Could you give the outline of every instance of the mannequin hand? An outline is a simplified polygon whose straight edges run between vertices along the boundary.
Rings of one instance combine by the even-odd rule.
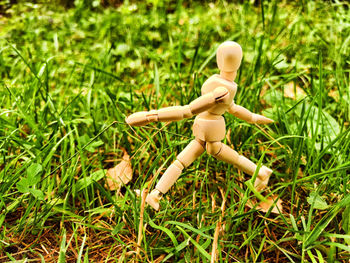
[[[214,97],[216,102],[218,103],[229,104],[231,102],[228,90],[224,87],[217,87],[213,92]]]
[[[145,125],[153,121],[157,121],[158,119],[158,114],[154,112],[142,111],[144,112],[138,112],[131,115],[126,118],[126,123],[132,126],[140,126]]]
[[[268,124],[273,122],[275,121],[271,119],[261,115],[257,114],[253,114],[252,121],[252,123],[261,124]]]

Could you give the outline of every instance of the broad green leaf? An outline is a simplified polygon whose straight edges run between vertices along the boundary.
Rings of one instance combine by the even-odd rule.
[[[316,192],[311,192],[309,197],[307,198],[307,202],[316,209],[324,210],[328,208],[329,207],[326,201]]]
[[[39,174],[42,170],[42,166],[41,165],[37,163],[34,163],[28,167],[26,171],[27,171],[27,175],[28,183],[29,186],[32,186],[36,184],[40,181],[41,178]]]
[[[41,180],[40,173],[42,171],[42,167],[40,164],[34,163],[33,163],[26,169],[27,176],[26,178],[22,178],[16,185],[17,189],[22,193],[26,193],[30,192],[30,187],[35,185]],[[33,194],[34,196],[36,195],[34,194]]]
[[[37,189],[29,189],[29,191],[36,199],[40,200],[44,200],[44,195],[42,191]]]
[[[42,171],[42,167],[41,165],[37,163],[34,163],[30,165],[27,169],[27,174],[28,176],[31,175],[35,176],[36,175]]]
[[[96,148],[104,144],[103,141],[99,140],[97,141],[95,141],[89,144],[85,149],[90,152],[94,152]]]
[[[86,146],[85,147],[84,149],[90,152],[94,152],[96,148],[104,144],[104,142],[100,140],[90,142],[91,139],[89,138],[87,134],[85,134],[79,138],[82,147]]]
[[[29,186],[33,186],[40,182],[41,178],[39,174],[35,174],[37,175],[28,175],[27,179],[28,185]]]
[[[312,135],[315,136],[321,136],[324,140],[325,145],[327,145],[340,134],[340,126],[339,124],[330,114],[323,110],[319,113],[319,109],[315,106],[311,106],[310,112],[310,116],[307,121],[307,125],[309,130],[312,130],[315,134]],[[321,142],[317,141],[315,145],[316,149],[320,150],[321,148]],[[322,125],[318,127],[317,126],[319,115],[320,115]],[[301,111],[301,107],[298,107],[299,111]]]
[[[76,190],[77,192],[80,191],[85,188],[91,185],[94,181],[98,181],[102,179],[105,175],[106,170],[99,170],[94,172],[88,177],[79,179],[76,184]]]
[[[19,192],[20,191],[22,193],[28,193],[29,191],[29,186],[30,186],[27,178],[22,178],[16,185],[16,186]]]

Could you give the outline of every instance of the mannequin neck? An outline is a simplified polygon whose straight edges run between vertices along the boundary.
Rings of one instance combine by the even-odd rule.
[[[235,77],[236,77],[237,73],[236,71],[230,72],[228,72],[220,71],[220,76],[225,79],[230,81],[234,81]]]

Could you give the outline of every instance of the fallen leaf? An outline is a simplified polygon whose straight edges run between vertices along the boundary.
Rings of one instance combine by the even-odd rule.
[[[270,87],[266,84],[264,85],[263,86],[260,92],[260,97],[263,97],[266,93],[269,88]]]
[[[271,196],[266,198],[266,202],[261,202],[257,204],[256,201],[251,200],[247,202],[246,206],[247,205],[250,208],[254,208],[263,212],[266,213],[269,211],[272,206],[273,206],[271,212],[275,214],[279,214],[283,212],[282,201],[283,200],[279,199],[275,202],[275,200],[279,197],[277,196]]]
[[[329,91],[328,96],[332,97],[337,103],[339,100],[339,94],[338,90],[334,89],[333,89]]]
[[[122,161],[119,164],[112,168],[107,171],[107,185],[110,190],[118,190],[124,185],[131,181],[133,173],[130,161],[130,157],[125,150]]]
[[[291,99],[296,100],[298,98],[305,97],[306,95],[306,93],[299,87],[301,86],[296,85],[292,82],[289,82],[289,83],[285,85],[284,92],[284,96]]]

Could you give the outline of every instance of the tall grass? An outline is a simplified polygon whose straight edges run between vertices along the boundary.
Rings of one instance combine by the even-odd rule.
[[[126,2],[116,8],[103,8],[97,5],[92,11],[77,5],[71,9],[41,4],[24,3],[11,6],[9,18],[0,17],[0,146],[0,261],[31,259],[46,261],[114,261],[127,262],[134,259],[140,220],[140,200],[132,190],[144,188],[155,182],[180,151],[190,142],[193,119],[168,124],[158,123],[139,128],[128,127],[124,121],[125,116],[133,112],[173,105],[187,104],[199,95],[202,82],[217,71],[214,57],[216,46],[226,40],[238,41],[243,48],[244,57],[237,80],[238,88],[235,103],[274,119],[276,123],[263,127],[247,124],[231,116],[225,116],[228,130],[225,142],[255,162],[262,162],[274,170],[267,195],[277,195],[283,202],[283,214],[263,213],[245,205],[256,196],[245,183],[250,178],[233,167],[204,154],[187,169],[161,203],[160,213],[145,208],[140,257],[139,261],[200,262],[210,260],[215,230],[219,230],[217,258],[219,262],[286,262],[336,262],[349,260],[350,243],[349,211],[350,203],[348,186],[350,165],[349,129],[350,109],[349,61],[350,21],[349,6],[342,2],[300,1],[296,3],[264,2],[258,5],[220,1],[212,3],[147,1],[143,3]],[[122,158],[124,148],[130,155],[134,174],[133,181],[116,193],[105,187],[105,170],[117,164]]]

